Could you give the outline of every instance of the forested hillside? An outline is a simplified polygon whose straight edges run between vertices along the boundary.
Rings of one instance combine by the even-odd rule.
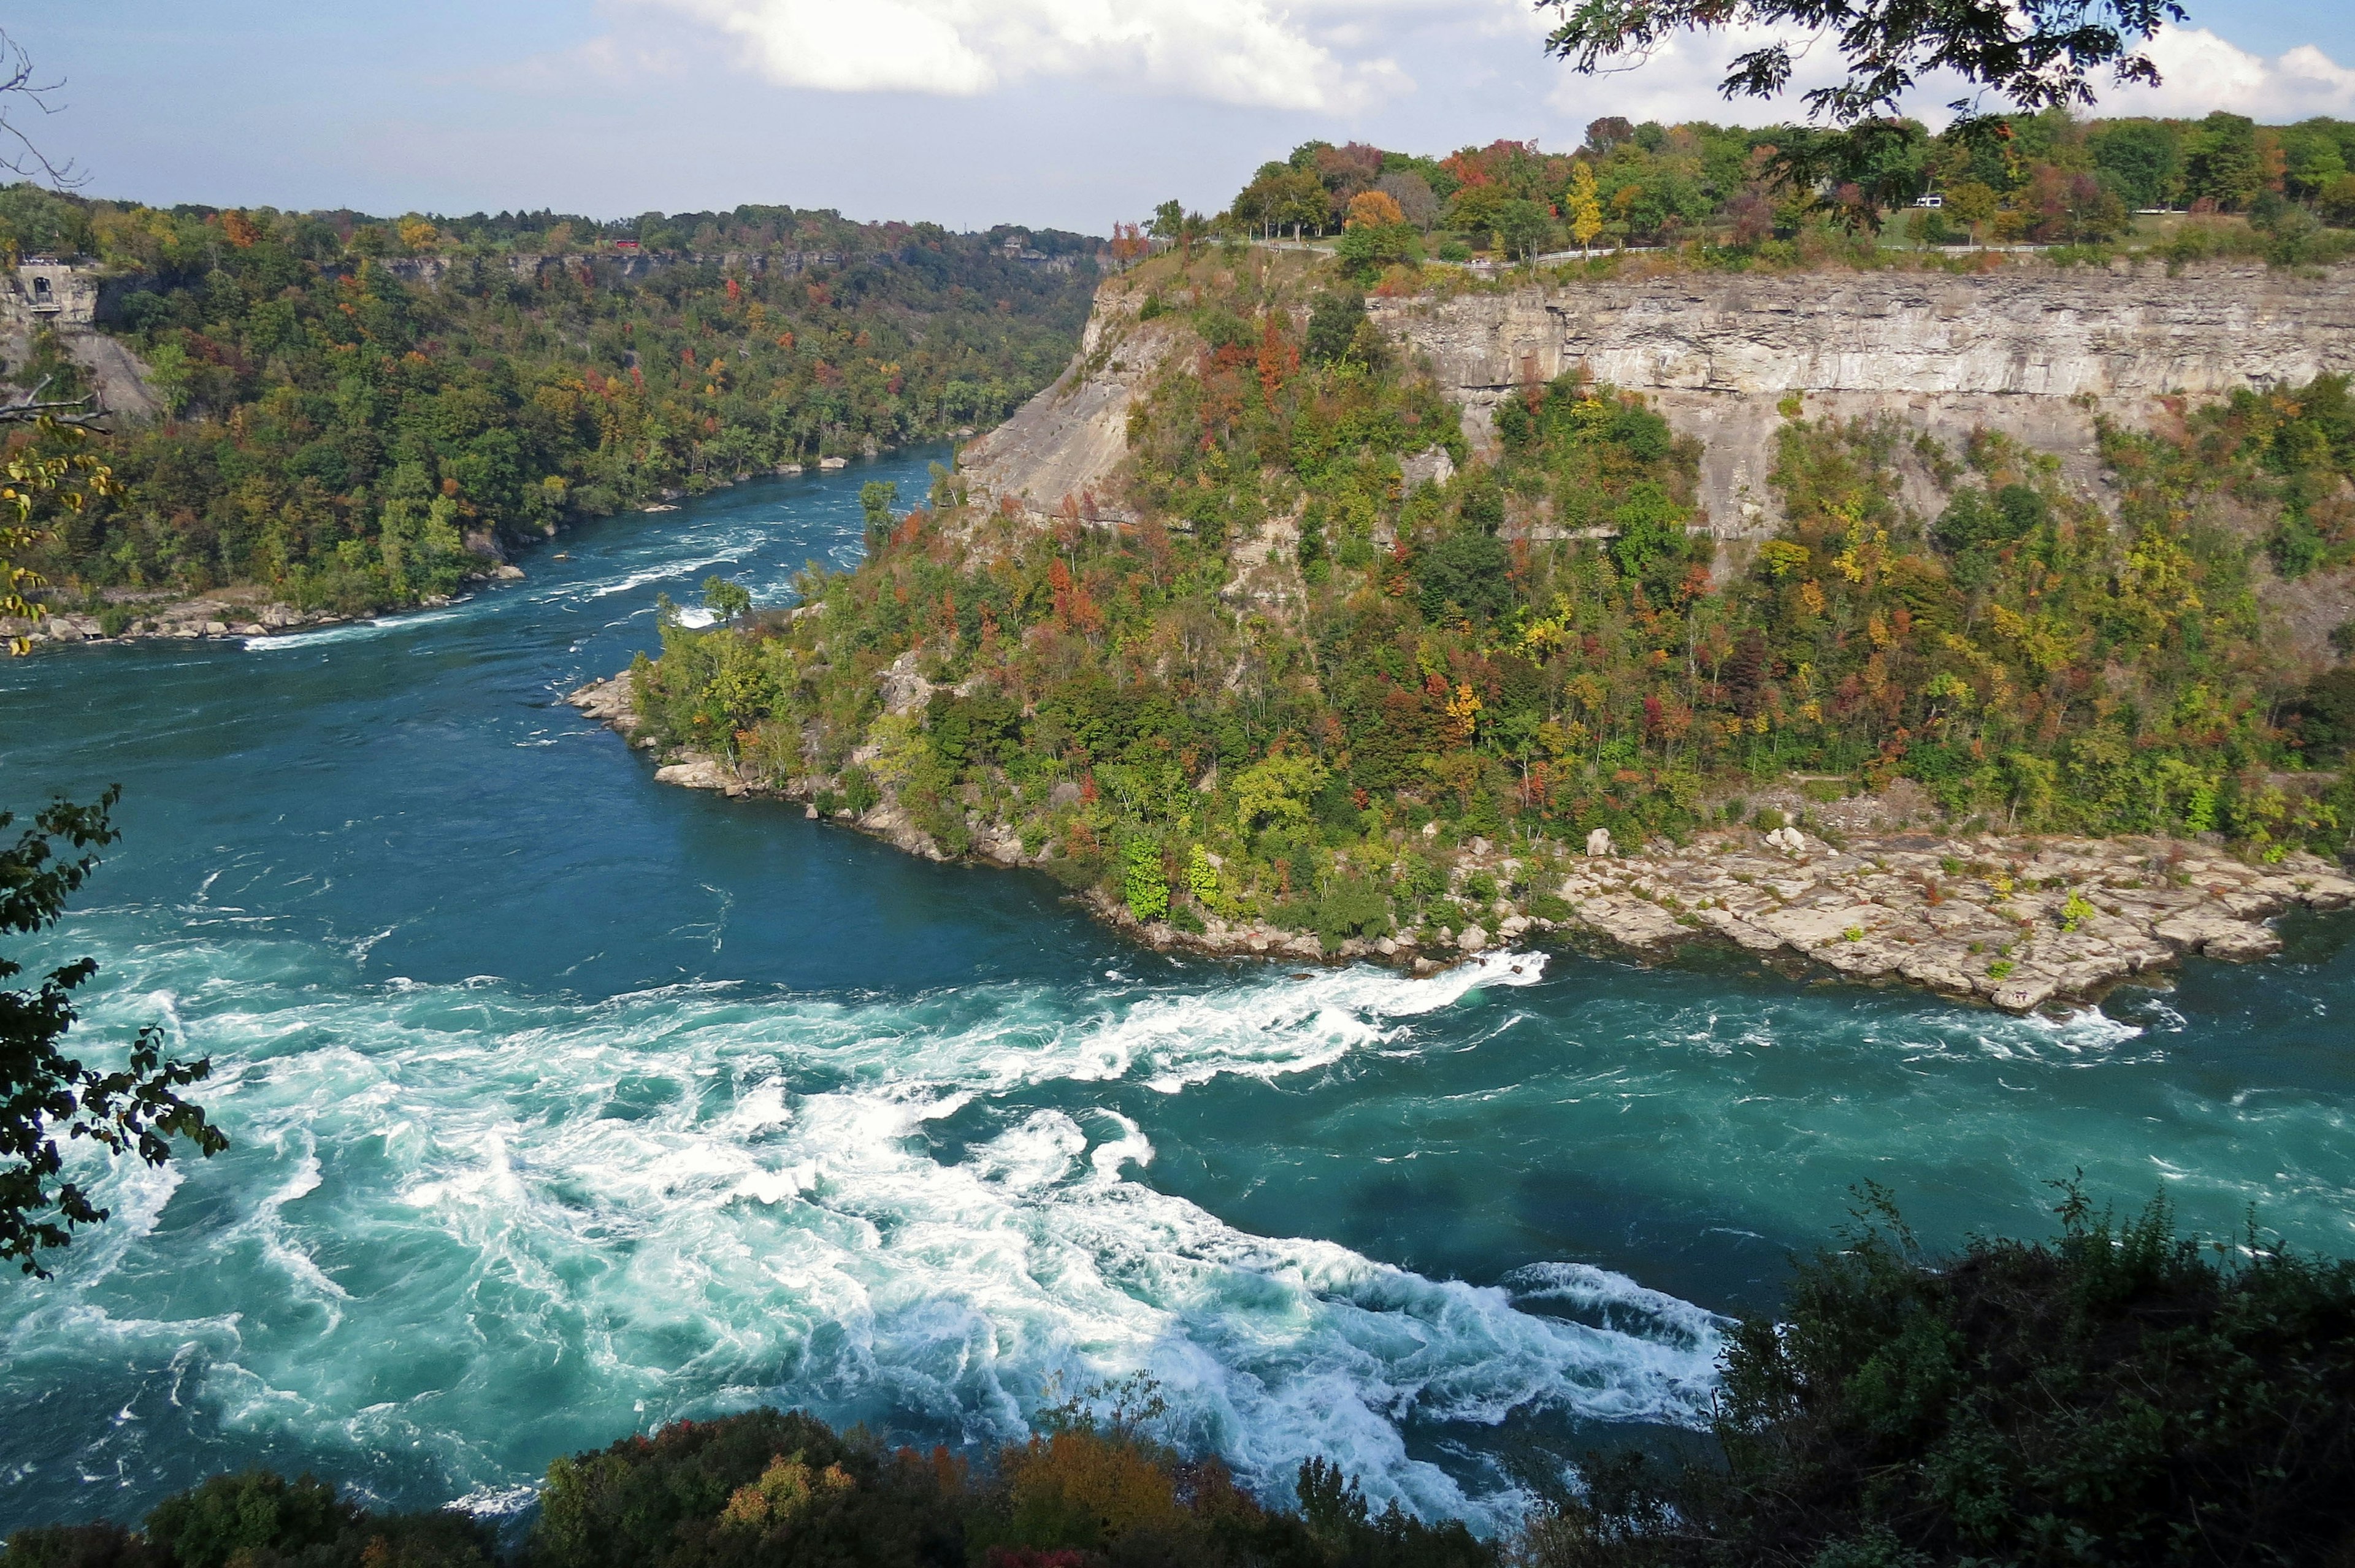
[[[144,361],[168,419],[119,429],[100,452],[120,487],[65,514],[29,559],[65,605],[104,587],[186,592],[250,581],[300,607],[357,612],[444,592],[501,540],[543,534],[569,515],[593,515],[784,464],[922,440],[995,421],[1056,375],[1075,344],[1094,278],[1093,245],[1075,236],[1039,236],[1027,261],[1005,234],[954,235],[930,225],[850,225],[831,214],[751,208],[605,226],[549,215],[380,223],[352,215],[147,208],[54,196],[23,185],[0,195],[0,248],[24,255],[91,255],[126,278],[110,286],[111,326]],[[10,378],[71,397],[85,388],[56,338],[43,334]]]
[[[1481,837],[1514,844],[1533,888],[1550,851],[1605,827],[1622,843],[1690,832],[1794,772],[1830,781],[1831,794],[1914,779],[1947,819],[2026,832],[2223,834],[2262,855],[2341,848],[2355,800],[2327,773],[2355,733],[2346,666],[2313,677],[2275,659],[2254,589],[2268,539],[2337,562],[2349,553],[2355,409],[2336,379],[2191,411],[2174,434],[2107,431],[2115,512],[2060,484],[2055,463],[1997,438],[1909,455],[1935,466],[1945,499],[1927,516],[1902,505],[1895,424],[1817,420],[1789,400],[1774,473],[1790,526],[1720,577],[1706,538],[1687,533],[1697,449],[1636,398],[1567,375],[1506,401],[1492,458],[1470,453],[1452,407],[1384,339],[1327,264],[1261,253],[1155,261],[1107,293],[1103,357],[1150,333],[1180,335],[1165,371],[1131,414],[1124,499],[1142,521],[1100,527],[1071,509],[1056,527],[961,503],[953,475],[902,517],[876,496],[868,563],[805,584],[817,613],[764,614],[718,633],[668,627],[661,662],[637,674],[639,709],[663,742],[733,758],[753,777],[862,812],[887,796],[947,854],[1007,832],[1062,878],[1114,891],[1141,920],[1267,919],[1327,939],[1462,926],[1497,893],[1451,880],[1447,847]]]

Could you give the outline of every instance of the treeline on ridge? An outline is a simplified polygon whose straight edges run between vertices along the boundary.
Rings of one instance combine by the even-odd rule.
[[[1908,239],[1931,245],[1978,242],[2088,245],[2121,239],[2139,210],[2241,215],[2245,223],[2200,226],[2178,237],[2179,249],[2243,248],[2281,260],[2322,261],[2349,252],[2349,237],[2317,230],[2355,227],[2355,123],[2321,117],[2276,127],[2222,111],[2195,121],[2145,118],[2083,120],[2055,111],[1933,134],[1918,122],[1883,119],[1839,132],[1791,124],[1753,128],[1596,118],[1574,152],[1549,155],[1533,143],[1502,140],[1434,157],[1357,144],[1303,143],[1286,159],[1263,165],[1208,228],[1296,236],[1340,233],[1344,255],[1369,271],[1423,257],[1466,261],[1476,250],[1514,257],[1590,245],[1700,246],[1798,260],[1793,241],[1816,227],[1874,231],[1922,196],[1940,204],[1913,212]]]
[[[547,534],[558,523],[797,462],[932,439],[998,420],[1060,372],[1084,322],[1095,275],[1092,253],[1050,267],[1023,261],[992,236],[951,234],[932,225],[848,225],[831,214],[756,208],[635,225],[660,240],[719,247],[724,254],[671,256],[642,276],[625,275],[613,248],[519,271],[504,258],[581,243],[570,219],[365,221],[350,214],[152,208],[59,196],[23,184],[0,193],[0,250],[94,257],[112,273],[113,332],[141,358],[167,417],[97,443],[118,487],[90,492],[20,564],[41,571],[67,608],[112,588],[183,593],[250,582],[297,606],[352,613],[445,594],[500,542]],[[8,377],[68,399],[91,389],[86,375],[52,333]],[[436,257],[449,269],[433,283],[406,282],[386,256]],[[59,451],[76,438],[51,432],[34,451]]]
[[[2059,1234],[2043,1242],[1974,1239],[1955,1257],[1926,1257],[1882,1194],[1868,1190],[1855,1228],[1796,1267],[1785,1307],[1732,1334],[1715,1422],[1675,1459],[1591,1452],[1568,1474],[1559,1456],[1529,1452],[1518,1464],[1530,1503],[1520,1525],[1497,1541],[1369,1504],[1357,1483],[1320,1458],[1303,1464],[1282,1500],[1253,1497],[1215,1456],[1181,1456],[1152,1435],[1159,1404],[1148,1387],[1120,1385],[1047,1413],[1037,1435],[982,1458],[904,1448],[773,1409],[674,1424],[551,1464],[527,1532],[506,1552],[488,1526],[456,1513],[370,1515],[309,1477],[292,1483],[262,1471],[215,1478],[156,1505],[139,1531],[116,1523],[27,1527],[9,1536],[0,1568],[1923,1568],[1949,1564],[2301,1564],[2345,1562],[2355,1542],[2344,1500],[2355,1479],[2355,1264],[2288,1253],[2253,1233],[2233,1246],[2179,1237],[2162,1200],[2121,1224],[2064,1183]]]

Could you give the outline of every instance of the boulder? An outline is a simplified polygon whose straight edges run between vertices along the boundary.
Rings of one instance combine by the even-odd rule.
[[[732,770],[717,758],[688,752],[679,761],[656,768],[656,782],[690,788],[725,791],[740,784]]]

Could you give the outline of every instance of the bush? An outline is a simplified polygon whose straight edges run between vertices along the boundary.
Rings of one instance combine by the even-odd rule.
[[[1843,1244],[1799,1264],[1779,1318],[1745,1321],[1729,1345],[1717,1431],[1724,1461],[1667,1476],[1626,1461],[1611,1486],[1545,1509],[1530,1531],[1532,1568],[1576,1563],[2058,1564],[2088,1562],[2182,1564],[2342,1562],[2355,1544],[2343,1500],[2355,1482],[2355,1263],[2296,1257],[2250,1234],[2244,1248],[2210,1247],[2176,1234],[2163,1197],[2123,1225],[2063,1183],[2060,1235],[2045,1243],[1975,1239],[1954,1259],[1927,1259],[1883,1193],[1870,1188]]]
[[[881,801],[881,791],[872,773],[863,766],[855,765],[846,769],[842,776],[844,803],[855,816],[863,816]]]

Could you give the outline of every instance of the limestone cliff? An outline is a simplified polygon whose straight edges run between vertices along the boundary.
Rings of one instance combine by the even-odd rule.
[[[1032,515],[1053,515],[1067,500],[1092,517],[1124,520],[1128,514],[1114,503],[1110,482],[1126,450],[1127,414],[1134,398],[1146,389],[1187,335],[1171,317],[1141,322],[1137,296],[1108,288],[1100,290],[1080,348],[1062,376],[1000,426],[960,450],[959,462],[973,497],[991,503],[1009,503]]]
[[[1377,321],[1431,368],[1461,403],[1475,444],[1488,439],[1490,410],[1515,387],[1582,367],[1597,380],[1646,394],[1677,429],[1703,442],[1700,500],[1710,533],[1729,540],[1770,536],[1781,519],[1767,483],[1782,400],[1799,392],[1810,415],[1888,412],[1953,444],[1984,426],[2059,456],[2073,483],[2094,490],[2094,416],[2142,424],[2168,415],[2164,399],[2182,393],[2198,398],[2355,371],[2355,266],[2303,275],[2251,265],[2205,267],[2171,276],[2158,263],[2065,270],[2037,261],[1970,275],[1914,272],[1658,275],[1434,299],[1372,300]]]

